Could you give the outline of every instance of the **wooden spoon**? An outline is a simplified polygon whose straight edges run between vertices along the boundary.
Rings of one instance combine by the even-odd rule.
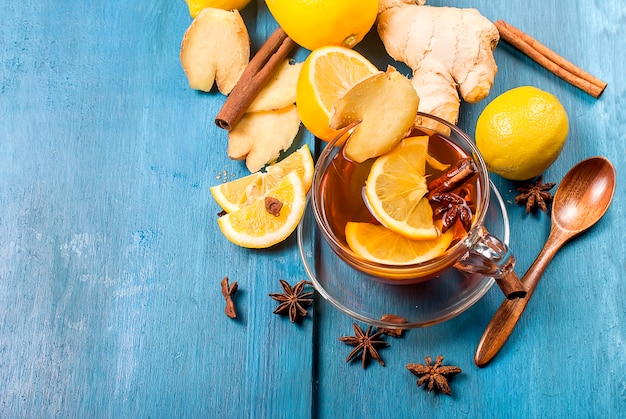
[[[487,365],[503,346],[517,323],[548,264],[565,242],[594,225],[605,213],[611,203],[615,188],[616,180],[615,170],[610,161],[603,157],[592,157],[580,162],[567,173],[561,182],[555,194],[552,209],[552,226],[547,242],[533,264],[521,280],[527,291],[526,297],[512,300],[505,300],[488,324],[478,345],[474,360],[476,365],[480,367]]]

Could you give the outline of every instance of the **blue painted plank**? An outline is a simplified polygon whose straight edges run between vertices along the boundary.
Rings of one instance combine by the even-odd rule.
[[[388,417],[417,417],[622,417],[626,415],[626,317],[625,252],[619,241],[624,234],[626,152],[622,137],[626,124],[622,111],[625,83],[623,46],[625,9],[619,0],[562,2],[531,0],[519,4],[485,1],[432,0],[430,4],[476,7],[490,19],[505,19],[610,84],[598,101],[565,83],[505,44],[498,47],[496,57],[500,70],[489,99],[510,88],[529,83],[558,95],[570,115],[570,136],[560,158],[544,175],[556,182],[580,159],[593,155],[609,156],[617,168],[618,184],[614,204],[599,224],[564,247],[553,261],[513,335],[498,357],[484,370],[472,365],[473,352],[484,328],[503,298],[495,288],[464,314],[444,324],[410,331],[381,351],[387,366],[345,364],[350,348],[336,339],[351,332],[352,320],[320,298],[301,326],[271,313],[277,304],[266,295],[280,290],[278,279],[295,282],[305,277],[294,238],[266,252],[241,249],[225,240],[214,223],[219,209],[210,196],[209,186],[246,174],[245,165],[226,158],[226,135],[212,121],[224,98],[218,92],[200,93],[189,90],[178,59],[181,37],[190,21],[184,1],[122,2],[48,2],[5,0],[0,7],[5,22],[0,28],[0,313],[0,417]],[[492,176],[506,201],[511,221],[511,242],[521,274],[529,267],[547,237],[550,222],[545,214],[526,216],[523,208],[514,204],[515,183]],[[453,398],[425,393],[404,365],[440,354],[465,370],[452,381]],[[276,26],[262,1],[255,1],[242,12],[256,49]],[[238,282],[238,320],[227,319],[218,283],[225,275]],[[382,69],[388,62],[373,32],[359,48]],[[463,106],[460,126],[471,134],[485,102]],[[310,135],[303,132],[298,141],[315,145]],[[299,50],[296,58],[302,60],[308,52]]]
[[[394,417],[566,417],[623,417],[626,413],[626,317],[625,286],[626,258],[620,239],[625,236],[623,223],[625,191],[623,174],[626,161],[622,131],[625,127],[622,112],[625,78],[621,69],[626,64],[623,49],[625,7],[620,1],[586,2],[529,1],[525,3],[441,0],[428,4],[477,8],[491,20],[503,19],[527,32],[575,63],[609,83],[606,91],[599,101],[567,84],[507,45],[501,44],[496,51],[499,73],[489,99],[474,105],[463,104],[459,125],[472,135],[479,114],[489,101],[506,90],[523,85],[534,85],[555,94],[564,105],[570,117],[570,135],[560,158],[545,174],[545,180],[558,182],[569,168],[582,159],[594,155],[603,155],[611,159],[618,173],[618,184],[614,201],[605,218],[588,232],[565,246],[552,262],[515,331],[501,352],[487,368],[479,369],[472,362],[476,345],[487,323],[502,301],[500,290],[494,289],[466,313],[442,325],[409,331],[404,338],[390,340],[390,347],[381,350],[386,367],[373,363],[363,372],[358,364],[346,365],[343,359],[351,350],[336,339],[351,332],[351,319],[330,315],[334,308],[324,302],[316,313],[321,322],[319,384],[315,402],[322,406],[320,417],[387,417],[391,411]],[[511,246],[518,259],[518,272],[523,273],[532,263],[547,238],[550,222],[546,214],[526,215],[523,207],[514,204],[516,183],[492,176],[506,202],[511,222]],[[453,397],[435,396],[416,386],[416,379],[405,368],[406,363],[423,362],[426,355],[434,356],[444,354],[446,363],[459,365],[464,371],[451,382]],[[337,392],[336,388],[347,388],[348,392]]]
[[[310,411],[311,382],[301,377],[311,370],[310,320],[298,327],[271,313],[276,304],[266,294],[279,290],[279,278],[295,281],[304,278],[293,240],[272,250],[257,252],[238,248],[224,239],[215,222],[219,209],[210,196],[209,186],[247,173],[242,163],[230,161],[226,155],[226,135],[212,121],[224,98],[219,93],[201,94],[189,89],[178,58],[181,38],[191,20],[183,1],[43,4],[39,2],[4,2],[2,15],[13,17],[2,30],[1,165],[2,185],[0,191],[2,240],[0,366],[2,381],[0,413],[1,417],[90,416],[150,417],[185,416],[247,416],[266,411],[270,417],[284,408],[275,402],[286,396],[295,412]],[[233,322],[224,315],[219,283],[224,275],[239,283],[239,318]],[[276,23],[254,5],[243,16],[252,28],[256,49]]]

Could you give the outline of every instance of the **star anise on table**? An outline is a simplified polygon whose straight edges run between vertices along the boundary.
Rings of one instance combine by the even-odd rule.
[[[381,318],[381,320],[389,323],[396,324],[400,326],[405,323],[406,323],[406,319],[400,316],[392,314],[384,314]],[[383,328],[379,327],[378,330],[382,333],[395,338],[401,337],[403,332],[402,328]]]
[[[236,292],[238,288],[238,283],[234,282],[229,285],[229,277],[224,277],[221,282],[221,286],[222,294],[226,303],[225,310],[226,315],[231,318],[236,318],[237,314],[236,307],[233,300],[233,297]]]
[[[372,326],[369,326],[365,333],[356,323],[353,323],[353,328],[356,336],[345,336],[338,339],[346,344],[347,344],[355,347],[347,357],[346,362],[349,362],[361,355],[361,362],[362,368],[365,368],[369,360],[372,358],[378,361],[380,365],[385,365],[377,349],[379,347],[389,346],[387,342],[378,338],[384,333],[379,330],[372,334]]]
[[[537,206],[544,212],[547,212],[547,203],[553,200],[553,196],[548,191],[555,186],[555,182],[543,183],[543,176],[539,176],[535,181],[516,189],[521,193],[515,198],[515,203],[520,204],[526,204],[526,213],[533,212]]]
[[[470,231],[472,220],[472,211],[464,198],[453,192],[446,192],[444,193],[436,194],[430,198],[430,201],[440,205],[441,206],[436,207],[433,213],[433,217],[436,218],[441,217],[442,221],[442,233],[444,233],[459,220],[466,231]]]
[[[304,308],[314,303],[312,298],[313,292],[303,292],[305,285],[311,285],[311,282],[303,280],[297,283],[293,287],[286,281],[281,279],[280,283],[284,293],[271,293],[269,296],[280,303],[273,312],[275,314],[288,315],[291,322],[297,322],[303,317],[307,316],[308,310]]]
[[[459,367],[453,366],[442,366],[443,356],[439,355],[436,359],[435,363],[432,365],[432,359],[428,355],[425,359],[427,364],[407,364],[406,367],[410,372],[419,378],[416,385],[421,386],[426,383],[429,394],[432,390],[440,391],[451,396],[451,392],[448,381],[454,376],[462,371]]]

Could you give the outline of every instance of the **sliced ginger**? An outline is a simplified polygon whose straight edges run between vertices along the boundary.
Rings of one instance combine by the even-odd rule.
[[[298,133],[300,124],[300,119],[295,105],[296,85],[302,63],[291,64],[287,59],[265,87],[259,93],[242,118],[229,133],[228,140],[228,154],[231,159],[241,160],[245,159],[247,168],[253,173],[259,170],[267,164],[277,160],[281,151],[285,151],[290,147]]]
[[[290,60],[286,60],[277,70],[271,79],[257,95],[246,111],[247,112],[266,111],[284,108],[296,102],[296,85],[303,63],[291,63]]]
[[[393,149],[412,129],[419,102],[419,98],[407,78],[391,67],[385,72],[380,72],[363,80],[355,85],[342,97],[335,102],[330,121],[330,127],[334,129],[340,129],[360,120],[360,122],[346,142],[344,153],[347,157],[356,162],[362,162],[370,158],[377,157]]]
[[[197,16],[186,31],[182,42],[180,54],[181,63],[189,82],[189,86],[193,89],[209,92],[215,83],[221,93],[228,95],[239,79],[249,61],[250,55],[250,40],[246,26],[237,10],[228,11],[215,8],[204,8]]]
[[[300,120],[294,103],[282,109],[266,111],[253,112],[245,114],[235,127],[228,134],[228,154],[231,159],[241,160],[245,159],[247,168],[252,172],[258,171],[268,163],[276,160],[282,151],[289,149],[299,130]]]

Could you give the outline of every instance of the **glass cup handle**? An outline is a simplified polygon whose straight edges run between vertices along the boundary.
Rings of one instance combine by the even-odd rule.
[[[522,298],[526,296],[526,290],[514,270],[516,261],[515,257],[507,245],[491,234],[483,227],[481,227],[479,240],[458,260],[454,266],[460,271],[471,274],[480,274],[484,276],[493,277],[507,299]]]

